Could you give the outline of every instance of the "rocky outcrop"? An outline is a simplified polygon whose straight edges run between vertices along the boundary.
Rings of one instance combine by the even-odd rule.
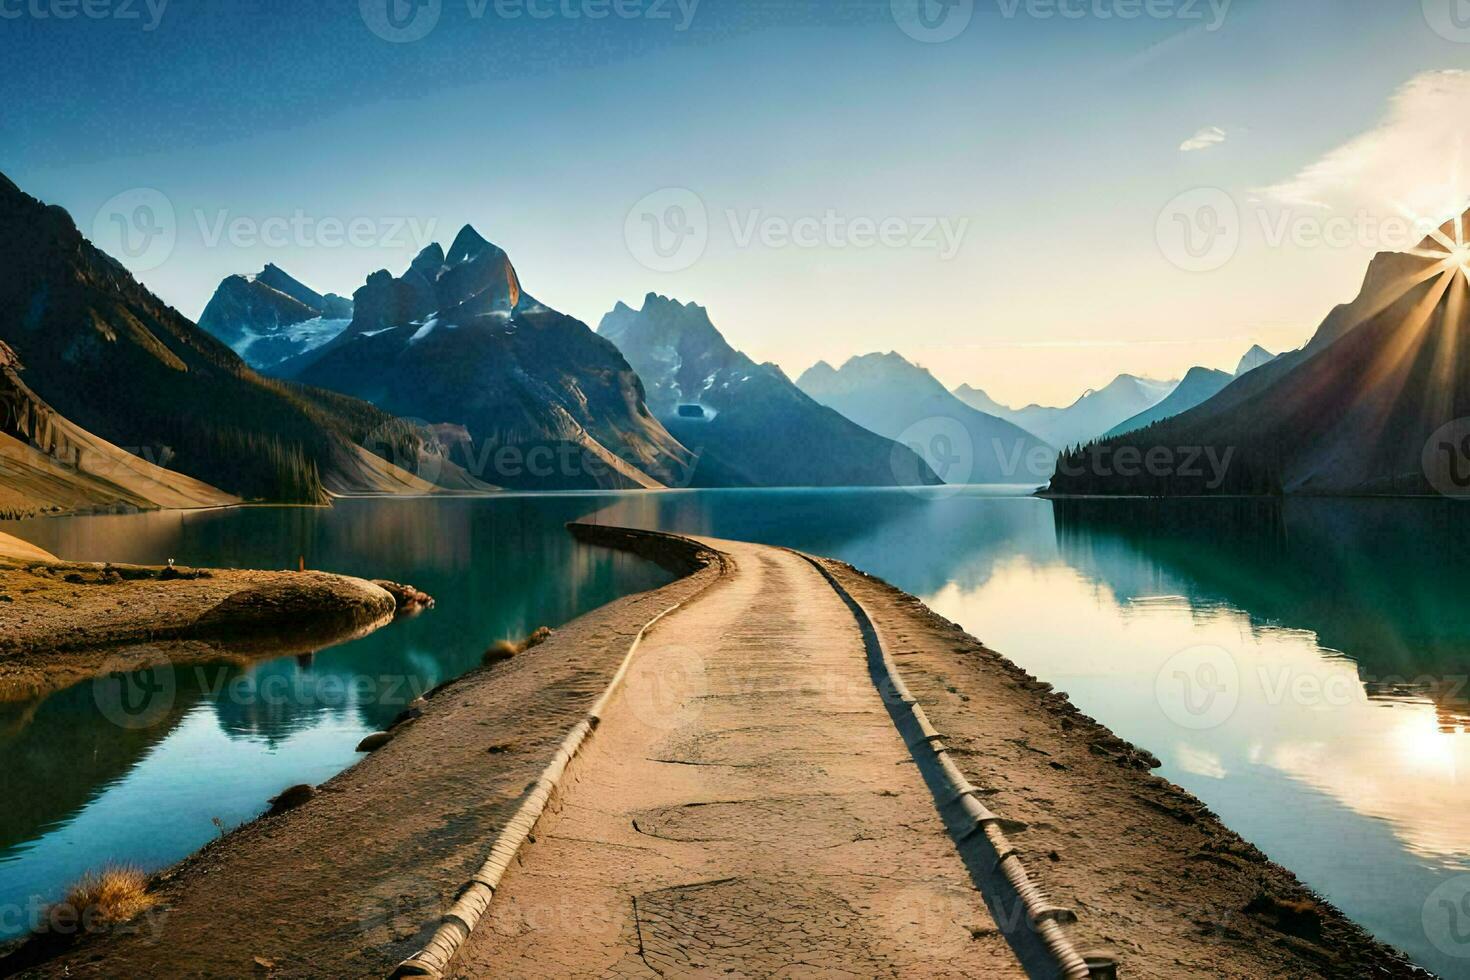
[[[334,294],[320,295],[271,263],[255,276],[235,275],[225,278],[200,317],[199,326],[228,345],[252,366],[263,371],[315,350],[342,332],[353,318],[352,301]]]
[[[598,333],[616,344],[644,381],[650,411],[699,458],[691,482],[700,486],[882,486],[938,483],[938,477],[909,449],[868,430],[808,397],[774,365],[760,365],[727,343],[703,307],[650,293],[637,311],[620,302],[601,322]]]
[[[687,483],[692,456],[648,410],[640,379],[614,345],[577,320],[545,306],[526,293],[507,254],[466,225],[446,253],[437,243],[421,251],[401,277],[376,271],[354,296],[355,316],[349,329],[306,361],[292,366],[295,379],[369,400],[390,413],[422,421],[443,433],[459,433],[451,447],[453,460],[489,484],[532,489],[655,487]]]

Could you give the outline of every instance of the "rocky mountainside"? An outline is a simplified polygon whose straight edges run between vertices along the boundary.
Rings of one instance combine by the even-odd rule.
[[[1254,345],[1241,359],[1234,376],[1239,377],[1249,372],[1272,362],[1279,356],[1268,351],[1259,345]]]
[[[860,426],[807,396],[774,364],[759,364],[730,346],[711,321],[705,308],[650,293],[637,311],[620,302],[602,320],[597,333],[616,344],[644,382],[650,411],[698,458],[693,483],[703,486],[889,486],[912,482],[931,485],[940,481],[913,451]]]
[[[1226,372],[1199,367],[1191,369],[1180,383],[1163,401],[1113,428],[1103,438],[1107,438],[1144,428],[1154,423],[1183,413],[1203,403],[1217,394],[1234,381],[1236,376]]]
[[[281,372],[303,381],[368,400],[392,414],[432,423],[452,441],[456,460],[484,479],[498,485],[535,489],[655,487],[688,483],[693,457],[649,411],[640,379],[612,342],[598,336],[583,323],[541,304],[525,292],[507,254],[466,225],[446,253],[437,243],[422,250],[401,277],[376,271],[354,295],[354,321],[339,337]]]
[[[1073,446],[1093,440],[1134,416],[1151,408],[1168,396],[1175,386],[1175,382],[1161,382],[1125,374],[1121,375],[1104,388],[1089,391],[1068,407],[1050,407],[1033,404],[1020,409],[1012,409],[996,402],[982,390],[965,385],[954,391],[955,396],[975,409],[1011,422],[1052,445],[1062,447]]]
[[[200,317],[198,325],[228,345],[251,366],[263,371],[318,348],[341,333],[353,319],[352,301],[335,294],[319,294],[270,263],[256,275],[232,275],[223,280]]]
[[[1197,493],[1260,493],[1377,494],[1470,493],[1470,360],[1470,321],[1467,300],[1470,254],[1452,220],[1411,253],[1383,253],[1373,260],[1358,298],[1332,311],[1308,346],[1249,372],[1209,401],[1180,416],[1102,444],[1114,457],[1121,447],[1205,447],[1232,460],[1223,480],[1176,472],[1121,474],[1116,467],[1089,466],[1097,448],[1064,460],[1051,489],[1057,493],[1182,495]]]
[[[258,376],[234,352],[145,289],[121,265],[86,241],[64,208],[42,204],[0,174],[0,303],[0,335],[26,369],[25,382],[34,395],[76,426],[115,446],[243,498],[320,503],[330,489],[343,492],[432,487],[382,459],[389,452],[412,460],[437,448],[419,433],[361,402],[332,402],[325,396]],[[365,442],[380,448],[377,455],[362,448]]]
[[[839,371],[822,361],[803,374],[796,384],[802,391],[868,429],[916,449],[940,478],[950,483],[1026,483],[1043,481],[1050,475],[1054,451],[1046,443],[1011,422],[985,414],[960,401],[927,371],[894,353],[872,354],[851,358]]]
[[[13,518],[52,513],[216,506],[237,502],[236,498],[204,483],[147,462],[83,430],[56,412],[23,381],[21,362],[7,345],[0,341],[0,518]]]

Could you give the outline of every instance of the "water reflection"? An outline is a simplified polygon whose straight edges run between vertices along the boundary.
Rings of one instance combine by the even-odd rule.
[[[259,814],[269,796],[294,783],[322,781],[352,762],[362,735],[387,726],[418,694],[479,664],[482,651],[495,639],[524,636],[539,625],[558,625],[618,596],[662,585],[670,575],[638,558],[578,545],[562,526],[607,501],[567,496],[535,500],[347,501],[330,510],[271,508],[203,513],[92,517],[9,525],[63,557],[157,564],[175,557],[180,563],[228,567],[295,567],[300,558],[313,568],[410,582],[436,596],[437,609],[346,644],[288,650],[289,656],[269,656],[258,647],[222,650],[189,643],[154,647],[148,674],[96,670],[101,675],[39,696],[0,704],[0,816],[0,905],[12,907],[56,895],[65,884],[92,867],[118,859],[155,867],[178,860],[218,832]],[[109,684],[150,695],[137,719],[120,715]]]
[[[437,611],[311,658],[215,668],[180,678],[177,711],[158,732],[131,733],[97,725],[84,693],[63,691],[37,704],[0,706],[1,750],[24,763],[0,771],[0,794],[27,801],[20,816],[1,816],[0,891],[9,890],[18,865],[29,888],[49,887],[71,873],[68,854],[123,855],[154,865],[173,859],[209,837],[211,815],[243,820],[284,784],[322,779],[351,761],[356,737],[389,721],[412,691],[387,689],[396,677],[431,685],[471,667],[488,641],[561,621],[618,593],[667,578],[643,563],[574,545],[561,524],[576,518],[762,541],[837,556],[917,594],[999,650],[1070,693],[1081,708],[1161,757],[1165,774],[1199,795],[1231,825],[1379,935],[1445,976],[1460,975],[1470,944],[1450,949],[1447,928],[1429,929],[1434,889],[1470,871],[1470,817],[1461,774],[1470,771],[1466,674],[1470,672],[1470,523],[1457,502],[1310,501],[1046,502],[994,487],[955,494],[893,491],[720,491],[455,501],[358,501],[328,511],[272,510],[78,519],[30,525],[22,535],[67,557],[289,567],[302,555],[312,567],[407,580],[440,597]],[[183,817],[164,826],[147,802],[163,799]]]

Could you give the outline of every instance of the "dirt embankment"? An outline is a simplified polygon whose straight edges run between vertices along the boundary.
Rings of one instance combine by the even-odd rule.
[[[422,946],[434,922],[485,859],[486,851],[571,729],[601,696],[643,624],[721,575],[718,560],[665,540],[649,556],[695,572],[657,591],[626,597],[561,627],[544,643],[433,690],[370,756],[312,791],[295,794],[298,806],[245,825],[152,881],[159,909],[115,935],[93,935],[46,963],[29,965],[24,976],[381,977]]]
[[[1072,931],[1079,949],[1115,952],[1122,976],[1166,980],[1184,977],[1234,978],[1299,977],[1386,978],[1430,976],[1372,937],[1224,824],[1197,799],[1151,771],[1158,761],[1075,708],[1069,700],[907,594],[838,562],[824,563],[876,621],[898,669],[967,777],[985,792],[985,805],[1017,827],[1009,836],[1035,881],[1058,903],[1078,912]]]
[[[372,630],[391,619],[400,607],[396,586],[326,573],[217,570],[64,562],[12,538],[0,541],[0,700],[20,700],[73,683],[103,670],[125,669],[130,659],[143,663],[157,655],[150,644],[170,643],[168,658],[218,656],[226,645],[231,655],[276,654],[310,651]]]

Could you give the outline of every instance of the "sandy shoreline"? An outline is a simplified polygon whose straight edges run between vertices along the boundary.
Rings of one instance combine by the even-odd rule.
[[[87,938],[68,954],[36,967],[31,975],[385,976],[427,938],[426,928],[446,909],[568,731],[602,692],[633,637],[657,613],[708,588],[721,574],[719,564],[693,546],[671,555],[667,536],[605,532],[603,543],[624,545],[689,574],[662,589],[616,601],[559,629],[550,641],[510,661],[476,671],[434,692],[421,717],[397,731],[388,745],[322,786],[311,801],[288,813],[257,820],[156,878],[163,909],[128,935]],[[1080,713],[1065,699],[912,598],[838,562],[823,563],[871,613],[892,648],[893,659],[972,782],[985,790],[987,805],[1008,820],[1028,868],[1058,904],[1075,909],[1078,947],[1114,953],[1129,977],[1427,976],[1371,937],[1228,829],[1196,799],[1150,772],[1154,759]]]

